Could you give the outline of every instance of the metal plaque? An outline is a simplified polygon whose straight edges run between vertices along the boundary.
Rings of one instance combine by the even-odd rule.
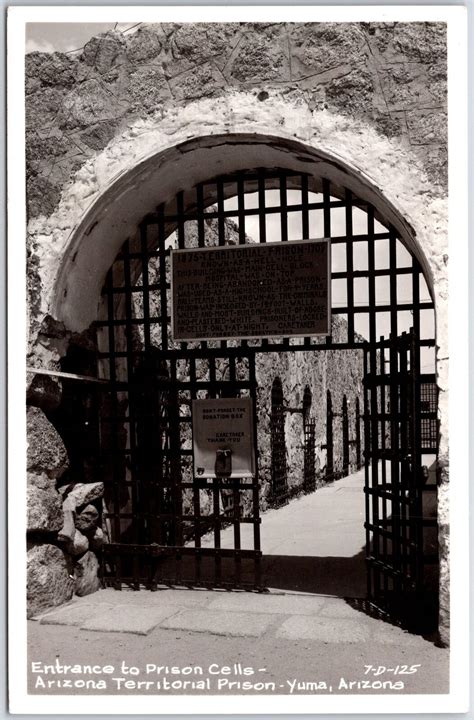
[[[311,240],[219,247],[171,250],[172,307],[172,332],[174,340],[191,341],[195,340],[317,336],[330,334],[331,319],[330,284],[330,244],[327,239]]]
[[[251,477],[255,474],[253,407],[251,398],[223,398],[219,399],[192,400],[192,411],[194,475],[199,478],[214,478],[220,476],[235,478]]]

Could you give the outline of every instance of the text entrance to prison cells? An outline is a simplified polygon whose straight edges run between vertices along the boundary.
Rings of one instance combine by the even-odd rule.
[[[71,396],[82,407],[88,430],[76,462],[105,482],[104,525],[107,535],[102,554],[103,581],[110,586],[153,590],[165,585],[265,592],[268,586],[262,542],[267,511],[279,512],[297,496],[313,493],[359,471],[363,476],[365,544],[365,603],[418,629],[437,622],[438,560],[436,505],[438,436],[435,354],[435,308],[426,262],[398,211],[337,162],[287,161],[250,164],[246,168],[237,163],[207,177],[182,176],[126,233],[104,279],[98,316],[93,322],[97,339],[97,373],[102,383],[69,383]],[[64,368],[75,373],[81,370],[73,356],[65,359]],[[70,297],[63,313],[72,313]]]

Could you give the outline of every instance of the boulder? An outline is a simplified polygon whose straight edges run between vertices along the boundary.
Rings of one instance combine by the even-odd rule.
[[[89,538],[89,545],[90,549],[96,551],[100,549],[104,543],[104,534],[101,528],[96,528],[93,536]]]
[[[86,535],[90,534],[94,535],[99,519],[99,514],[97,509],[92,505],[87,505],[81,513],[76,517],[75,524],[76,528]]]
[[[110,31],[109,32],[98,35],[87,42],[83,49],[82,58],[87,65],[94,67],[98,72],[102,74],[108,71],[113,67],[126,60],[125,49],[125,41],[121,34]]]
[[[82,555],[88,551],[89,547],[89,542],[88,538],[76,529],[72,540],[67,543],[65,547],[68,553],[73,556],[78,556]]]
[[[69,601],[73,597],[74,587],[74,579],[71,562],[65,553],[57,547],[49,544],[31,546],[27,554],[27,617],[29,618],[48,608],[57,606]]]
[[[48,478],[45,474],[39,475],[28,473],[27,501],[27,531],[32,532],[44,531],[47,532],[53,532],[57,531],[62,527],[63,519],[62,501],[60,496],[54,486],[54,480]]]
[[[43,411],[36,407],[27,407],[27,438],[28,442],[27,459],[27,471],[38,475],[45,474],[51,478],[60,478],[67,468],[69,463],[65,446],[60,436],[54,427],[49,421]]]
[[[62,504],[63,516],[63,524],[58,534],[57,538],[59,542],[72,542],[76,531],[75,524],[75,502],[66,498]]]
[[[63,486],[59,490],[64,499],[74,503],[76,508],[79,508],[88,505],[92,502],[102,497],[104,493],[104,486],[103,482],[96,482],[92,483],[77,483]]]
[[[27,404],[39,408],[45,412],[52,412],[58,408],[61,400],[62,389],[61,382],[58,378],[41,374],[37,374],[32,377],[27,389]]]
[[[98,576],[99,564],[97,558],[93,552],[89,551],[79,559],[75,566],[74,572],[75,582],[75,594],[79,596],[87,595],[100,589],[100,580]]]

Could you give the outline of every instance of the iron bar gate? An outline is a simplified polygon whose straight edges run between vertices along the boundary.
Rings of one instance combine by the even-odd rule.
[[[424,516],[423,498],[427,476],[423,463],[423,455],[436,453],[437,437],[432,424],[430,436],[422,436],[422,421],[436,422],[436,410],[433,404],[424,412],[430,415],[422,419],[421,408],[421,388],[429,383],[430,377],[424,377],[420,372],[420,348],[415,334],[413,330],[398,337],[382,339],[365,353],[365,447],[366,545],[368,572],[368,598],[378,607],[416,629],[428,629],[436,624],[436,600],[425,583],[425,566],[436,561],[436,557],[428,556],[424,551],[424,529],[436,525],[436,520]]]
[[[142,220],[135,237],[128,238],[109,271],[103,291],[102,315],[97,323],[100,377],[108,380],[110,391],[104,394],[101,407],[101,450],[106,493],[108,537],[104,552],[106,581],[119,587],[124,581],[138,587],[143,582],[154,588],[157,582],[233,587],[261,588],[260,565],[259,483],[258,476],[245,482],[203,481],[193,476],[190,405],[193,398],[252,396],[257,420],[256,358],[262,353],[364,349],[368,341],[372,358],[387,322],[394,337],[413,324],[421,351],[429,353],[434,346],[434,307],[418,260],[408,252],[392,226],[384,226],[380,212],[342,187],[332,186],[329,180],[289,171],[256,169],[211,179],[183,191]],[[332,333],[326,338],[279,338],[199,342],[174,342],[170,325],[170,249],[280,240],[284,243],[311,237],[330,237],[332,250]],[[221,532],[229,524],[234,527],[232,547],[222,547]],[[335,468],[328,441],[327,469]]]

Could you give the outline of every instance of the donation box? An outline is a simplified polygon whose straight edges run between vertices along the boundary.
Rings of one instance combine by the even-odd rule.
[[[221,398],[218,399],[192,400],[192,411],[194,475],[199,478],[214,478],[218,477],[235,478],[249,477],[255,475],[255,461],[253,407],[252,398]]]

